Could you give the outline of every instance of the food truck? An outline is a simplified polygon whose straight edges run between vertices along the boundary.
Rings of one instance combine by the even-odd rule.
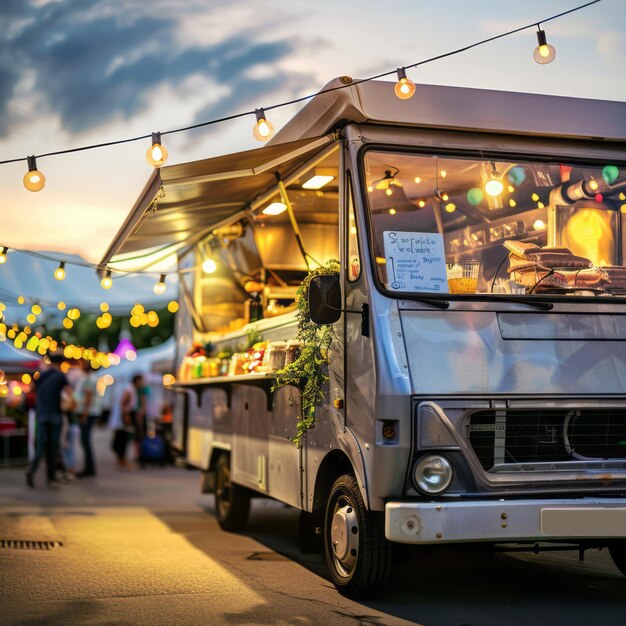
[[[176,327],[179,368],[176,379],[175,442],[187,463],[202,470],[204,490],[215,492],[218,521],[227,531],[245,528],[252,496],[271,497],[301,510],[303,543],[323,549],[332,581],[345,595],[362,595],[384,583],[392,569],[392,544],[517,544],[537,550],[608,548],[618,569],[626,572],[626,103],[424,85],[408,101],[394,97],[393,83],[339,78],[328,84],[265,147],[156,169],[102,261],[103,266],[148,250],[154,258],[176,253],[181,301]],[[298,311],[334,334],[321,363],[306,363],[326,372],[312,427],[295,438],[304,381],[276,387],[276,374],[307,348],[298,339]],[[305,278],[312,276],[306,293],[296,293]]]

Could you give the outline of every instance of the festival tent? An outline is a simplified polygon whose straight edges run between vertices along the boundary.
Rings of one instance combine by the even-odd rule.
[[[40,366],[41,363],[38,356],[20,351],[3,341],[0,344],[0,369],[8,374],[16,374],[36,371]]]
[[[50,323],[51,318],[64,318],[65,312],[57,309],[58,302],[63,301],[67,308],[76,307],[85,312],[98,312],[101,302],[107,302],[112,315],[128,314],[134,303],[140,303],[148,309],[156,309],[164,307],[168,301],[177,298],[178,284],[176,275],[167,276],[165,293],[156,296],[152,289],[159,278],[159,274],[113,274],[113,286],[107,290],[101,288],[101,278],[93,267],[76,266],[70,263],[86,263],[82,257],[74,255],[61,255],[51,252],[41,253],[59,259],[59,261],[51,261],[9,249],[6,262],[0,266],[0,302],[6,306],[4,313],[7,324],[24,324],[33,304],[39,304],[43,311],[38,317],[38,324]],[[61,281],[54,278],[54,272],[64,260],[66,277]],[[17,302],[20,295],[24,298],[24,305]]]

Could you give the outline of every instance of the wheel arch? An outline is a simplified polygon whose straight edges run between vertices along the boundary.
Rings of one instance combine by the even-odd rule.
[[[344,474],[349,474],[355,477],[359,486],[364,502],[368,505],[367,493],[363,479],[356,470],[349,457],[343,450],[337,449],[331,451],[325,456],[320,465],[316,475],[313,495],[312,512],[319,520],[323,515],[327,497],[335,480],[340,476]]]

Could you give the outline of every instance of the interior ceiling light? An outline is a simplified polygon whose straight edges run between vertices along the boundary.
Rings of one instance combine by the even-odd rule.
[[[217,265],[215,261],[211,258],[206,258],[202,264],[202,268],[203,272],[210,274],[215,272],[217,268]]]
[[[333,170],[327,170],[318,168],[314,168],[312,174],[302,185],[302,189],[316,190],[323,187],[335,179],[335,174]]]
[[[494,163],[492,163],[492,171],[490,177],[486,182],[484,186],[487,194],[493,197],[497,197],[503,192],[504,186],[496,169]]]
[[[401,187],[404,185],[398,180],[396,180],[396,177],[399,172],[399,168],[394,168],[396,171],[392,174],[392,170],[385,170],[383,178],[380,179],[374,183],[374,187],[379,190],[388,190],[389,188],[394,186]]]
[[[269,205],[263,210],[263,214],[268,215],[278,215],[284,212],[287,208],[286,204],[279,202],[274,202]]]
[[[256,123],[253,129],[253,134],[256,139],[260,141],[267,141],[274,133],[274,127],[266,118],[263,108],[255,109]]]
[[[556,50],[552,45],[548,44],[545,32],[537,25],[538,28],[537,37],[538,44],[534,50],[533,55],[533,60],[539,64],[547,64],[552,62],[556,56]]]
[[[416,88],[415,84],[410,80],[407,77],[405,68],[397,68],[397,76],[398,80],[395,85],[394,88],[395,95],[400,99],[406,100],[411,98],[415,94]]]
[[[41,190],[45,187],[46,180],[45,176],[38,170],[35,156],[27,156],[28,172],[24,175],[23,180],[24,187],[31,192],[36,192]]]
[[[152,132],[152,144],[146,153],[146,159],[151,166],[158,168],[166,163],[168,156],[168,152],[161,142],[161,132]]]

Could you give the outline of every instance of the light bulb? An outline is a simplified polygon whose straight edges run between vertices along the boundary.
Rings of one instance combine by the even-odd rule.
[[[212,258],[208,258],[203,262],[202,266],[202,270],[206,273],[210,274],[215,272],[217,268],[217,264],[216,263]]]
[[[23,178],[23,183],[26,189],[33,192],[37,192],[44,188],[46,182],[46,178],[41,172],[37,170],[37,166],[35,156],[28,156],[27,159],[28,167],[28,171]]]
[[[60,262],[60,263],[59,267],[55,270],[54,275],[55,279],[60,281],[64,280],[65,276],[66,276],[65,267],[65,262]]]
[[[164,293],[166,291],[166,287],[165,282],[166,276],[165,274],[161,274],[158,282],[154,285],[153,290],[153,291],[156,295],[160,295]]]
[[[538,44],[533,53],[533,60],[539,64],[547,64],[553,61],[556,56],[556,51],[554,47],[547,42],[545,31],[538,29],[537,36]]]
[[[281,202],[274,202],[269,205],[262,210],[263,214],[268,215],[278,215],[282,213],[287,210],[287,205]]]
[[[256,139],[260,141],[266,141],[274,134],[274,126],[266,119],[264,110],[261,108],[255,110],[256,119],[257,121],[253,129],[253,134]]]
[[[5,264],[7,261],[7,255],[8,249],[7,247],[3,247],[1,252],[0,253],[0,264]]]
[[[112,286],[112,272],[111,270],[107,270],[105,276],[102,278],[101,283],[101,288],[109,290]]]
[[[160,132],[152,132],[152,144],[146,153],[146,159],[151,166],[158,168],[166,163],[168,156],[168,151],[161,143],[161,136]]]
[[[394,87],[394,94],[400,99],[409,99],[415,94],[416,88],[414,83],[407,78],[405,68],[397,68],[397,74],[398,80]]]
[[[489,196],[495,197],[500,195],[504,189],[504,185],[500,179],[500,175],[496,170],[496,165],[492,161],[491,166],[491,176],[490,174],[489,179],[485,184],[485,190]]]

